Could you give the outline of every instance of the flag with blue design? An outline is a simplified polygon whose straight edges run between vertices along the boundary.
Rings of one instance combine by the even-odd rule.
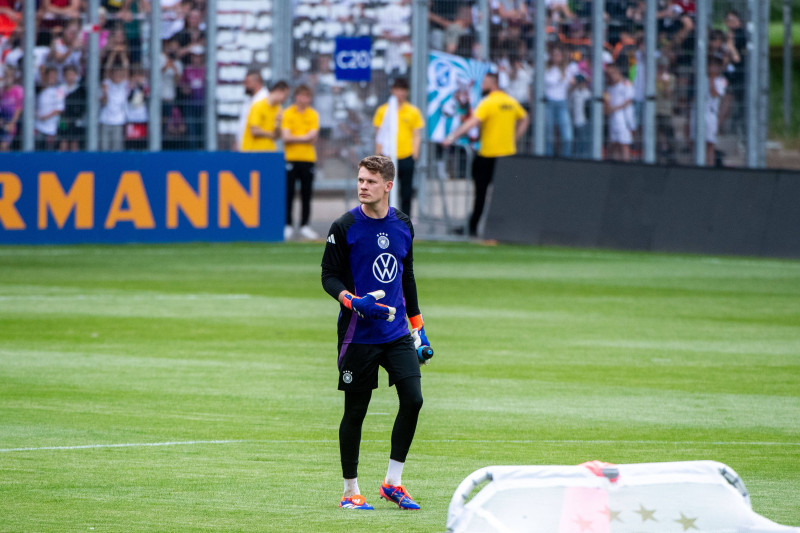
[[[443,52],[433,51],[429,54],[427,98],[427,120],[428,138],[435,142],[440,142],[470,116],[481,99],[481,85],[483,78],[490,70],[490,63],[465,58]],[[478,134],[477,129],[466,134],[470,142],[477,142]],[[469,142],[463,138],[458,142]]]

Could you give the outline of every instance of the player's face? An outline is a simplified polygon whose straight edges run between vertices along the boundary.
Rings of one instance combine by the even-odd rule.
[[[385,181],[379,173],[372,173],[364,167],[360,167],[358,174],[358,193],[359,201],[365,205],[377,205],[384,201],[388,201],[388,196],[392,186],[392,181]]]

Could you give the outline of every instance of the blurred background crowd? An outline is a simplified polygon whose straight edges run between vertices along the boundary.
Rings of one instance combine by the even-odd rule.
[[[164,143],[166,149],[198,149],[202,147],[203,129],[201,113],[205,86],[205,2],[201,0],[161,0],[161,33],[163,52],[156,65],[152,64],[148,51],[150,2],[146,0],[101,0],[97,26],[88,23],[86,2],[81,0],[42,0],[37,3],[34,59],[36,91],[36,146],[38,150],[80,150],[85,148],[87,94],[85,83],[90,32],[98,32],[100,52],[100,150],[139,150],[147,148],[147,100],[152,97],[149,87],[149,71],[154,66],[162,71],[162,90],[158,96],[162,102]],[[2,117],[4,129],[3,150],[20,149],[19,124],[22,109],[23,1],[0,0],[0,54],[3,80]]]
[[[148,102],[152,97],[161,100],[162,150],[203,149],[206,64],[206,2],[202,0],[160,0],[162,54],[153,62],[150,52],[150,0],[100,0],[99,24],[89,26],[86,0],[38,0],[36,12],[35,78],[36,88],[36,150],[81,150],[86,148],[87,64],[89,33],[98,32],[100,53],[99,150],[145,150],[148,145]],[[592,63],[603,61],[606,97],[605,156],[629,160],[641,159],[642,108],[646,98],[643,69],[645,0],[606,0],[603,57],[592,58],[592,0],[546,0],[547,61],[543,66],[534,65],[536,0],[488,0],[489,13],[480,10],[481,2],[466,0],[430,0],[428,42],[430,49],[492,62],[500,73],[500,85],[533,114],[533,82],[538,71],[545,77],[545,117],[532,117],[546,122],[547,155],[590,157]],[[291,0],[292,59],[290,84],[308,84],[314,91],[314,107],[320,112],[320,157],[353,162],[372,150],[374,135],[370,119],[376,108],[387,99],[392,79],[409,76],[412,54],[412,0]],[[659,0],[657,18],[657,158],[664,163],[692,163],[696,8],[694,0]],[[713,0],[708,46],[709,93],[704,118],[707,130],[715,131],[706,164],[741,164],[745,131],[745,68],[748,44],[742,16],[746,0]],[[239,2],[220,0],[217,7],[218,53],[217,137],[219,149],[233,149],[236,119],[244,94],[241,83],[247,68],[260,68],[268,85],[272,80],[269,50],[275,5],[272,1],[252,2],[252,13]],[[23,0],[0,0],[0,66],[3,82],[0,99],[1,150],[20,150],[20,119],[22,111]],[[373,39],[372,82],[366,83],[337,82],[333,66],[333,39],[341,35],[371,35]],[[621,132],[613,131],[614,99],[632,103],[620,115]],[[159,95],[151,94],[149,83],[152,68],[160,69],[162,79]],[[630,134],[626,150],[617,150],[615,139]],[[482,39],[488,39],[488,58],[483,52]],[[480,36],[488,20],[489,36]],[[530,134],[523,149],[530,152]]]

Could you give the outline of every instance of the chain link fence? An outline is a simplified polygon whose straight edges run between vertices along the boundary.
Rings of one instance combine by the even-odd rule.
[[[325,187],[326,178],[336,185],[345,177],[354,176],[359,161],[367,155],[374,153],[376,128],[373,124],[375,112],[390,97],[390,87],[395,78],[409,78],[412,52],[411,33],[412,5],[410,1],[383,0],[375,1],[321,2],[317,0],[295,0],[291,25],[292,57],[292,84],[304,84],[312,88],[314,95],[314,106],[320,114],[320,134],[317,146],[318,158],[318,183]],[[357,82],[338,81],[335,75],[335,37],[368,36],[372,38],[372,63],[370,82]]]
[[[531,113],[533,126],[520,143],[519,152],[565,157],[731,166],[761,166],[766,138],[766,111],[752,111],[751,106],[766,107],[764,60],[767,20],[760,2],[752,0],[606,0],[599,5],[588,0],[292,0],[287,6],[271,0],[163,0],[154,4],[146,0],[44,0],[36,4],[8,0],[0,10],[0,54],[2,70],[2,150],[75,151],[234,149],[245,95],[243,78],[254,69],[269,83],[281,78],[311,87],[320,116],[319,171],[321,187],[351,175],[357,162],[375,149],[374,112],[388,98],[393,79],[426,77],[424,68],[414,70],[414,57],[437,51],[477,61],[489,61],[500,77],[500,85]],[[339,82],[334,73],[334,39],[341,36],[369,36],[372,40],[371,80],[367,82]],[[425,20],[427,34],[422,47],[412,39],[413,20]],[[426,95],[415,93],[412,79],[412,101],[427,108]],[[648,31],[648,8],[654,10],[655,30]],[[655,70],[649,87],[647,65]],[[431,147],[439,161],[447,155]],[[464,167],[448,160],[447,168]]]

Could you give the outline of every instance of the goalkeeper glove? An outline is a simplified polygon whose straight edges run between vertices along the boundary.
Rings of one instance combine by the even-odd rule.
[[[422,345],[430,347],[431,344],[426,335],[424,327],[423,327],[419,329],[418,334],[420,338],[421,342]]]
[[[409,318],[412,328],[411,334],[414,341],[414,345],[418,355],[421,364],[429,364],[429,360],[433,355],[433,350],[430,345],[430,342],[427,338],[424,328],[424,323],[421,315],[417,315]]]
[[[348,292],[343,297],[343,305],[354,312],[362,319],[375,320],[384,320],[391,322],[395,319],[396,308],[381,304],[375,302],[385,296],[385,292],[381,290],[368,293],[364,298],[356,296]]]

